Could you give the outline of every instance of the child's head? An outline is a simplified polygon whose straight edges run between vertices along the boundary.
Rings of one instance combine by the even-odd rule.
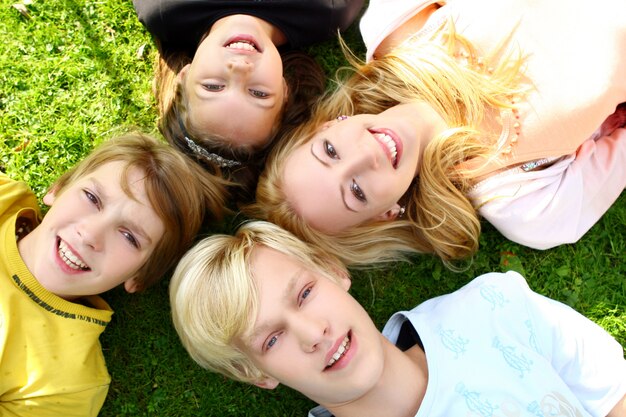
[[[301,238],[346,256],[341,259],[348,264],[369,263],[397,258],[400,252],[430,252],[448,260],[466,257],[477,249],[480,226],[478,215],[467,195],[478,173],[460,168],[464,161],[479,157],[487,160],[491,157],[498,134],[479,131],[484,113],[512,106],[505,98],[519,89],[518,80],[520,60],[513,59],[493,72],[477,71],[458,64],[453,54],[435,43],[416,42],[364,65],[352,59],[355,71],[337,90],[318,105],[310,122],[282,141],[269,157],[258,184],[256,201],[247,211],[256,217],[271,221],[291,231]],[[402,108],[410,110],[402,116]],[[373,250],[364,252],[366,245]],[[356,247],[363,255],[354,252]]]
[[[203,181],[197,167],[165,143],[141,134],[128,134],[103,143],[75,167],[64,174],[52,185],[43,202],[51,206],[40,225],[23,239],[30,249],[23,255],[34,276],[49,290],[67,298],[101,293],[121,283],[130,291],[140,291],[157,282],[191,245],[208,211],[214,216],[221,214],[219,184],[211,191],[206,188],[209,184]],[[52,267],[47,268],[47,262],[52,262]]]
[[[373,354],[364,347],[371,347],[379,334],[367,314],[347,292],[349,280],[345,267],[333,257],[305,244],[289,233],[270,223],[258,221],[244,224],[234,236],[214,235],[201,241],[185,255],[177,267],[170,283],[170,299],[174,324],[183,344],[193,359],[204,368],[221,373],[231,378],[269,388],[283,383],[318,401],[326,400],[327,391],[346,394],[336,379],[333,383],[332,371],[346,366],[356,349],[350,350],[350,343],[360,343],[363,348],[359,355]],[[364,372],[375,372],[373,367]]]
[[[265,151],[274,140],[282,135],[282,131],[304,120],[309,114],[312,101],[320,95],[324,88],[324,76],[320,66],[307,54],[293,51],[281,55],[270,37],[260,26],[264,22],[251,16],[233,15],[217,21],[201,41],[192,59],[183,54],[161,57],[157,67],[155,86],[161,119],[159,125],[161,132],[172,145],[195,159],[211,171],[221,168],[227,172],[239,169],[263,157]]]

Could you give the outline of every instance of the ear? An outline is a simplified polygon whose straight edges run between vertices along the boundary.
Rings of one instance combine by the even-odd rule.
[[[182,83],[191,65],[190,63],[188,64],[186,64],[178,73],[176,77],[176,79],[178,83]]]
[[[338,285],[346,291],[350,290],[351,284],[351,279],[348,273],[339,269],[338,268],[335,272],[339,279]]]
[[[392,207],[383,213],[378,215],[374,217],[375,220],[382,221],[392,221],[396,219],[399,215],[401,210],[401,206],[397,203],[395,203]]]
[[[265,377],[260,380],[253,382],[253,384],[261,388],[266,389],[274,389],[279,385],[279,381],[274,378],[270,377]]]
[[[136,278],[130,278],[124,282],[124,286],[125,290],[129,293],[134,293],[138,291],[139,289],[139,285],[135,279]]]
[[[54,186],[53,187],[49,189],[43,198],[43,202],[48,206],[52,206],[56,198],[56,194],[57,188],[58,187]]]

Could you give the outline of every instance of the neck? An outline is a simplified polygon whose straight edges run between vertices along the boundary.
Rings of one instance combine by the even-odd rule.
[[[353,417],[367,415],[382,415],[392,417],[411,417],[415,416],[424,397],[428,380],[428,373],[425,353],[416,345],[404,353],[386,339],[383,344],[384,352],[384,370],[379,381],[371,390],[361,397],[349,403],[337,406],[325,405],[328,410],[338,417]]]
[[[376,50],[374,56],[379,57],[388,53],[421,29],[422,29],[431,15],[435,11],[441,6],[437,3],[433,3],[423,9],[393,31],[382,41]]]

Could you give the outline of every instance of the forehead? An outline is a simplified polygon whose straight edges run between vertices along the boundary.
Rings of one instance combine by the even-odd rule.
[[[331,162],[325,164],[319,160],[324,158],[323,139],[316,136],[314,139],[294,149],[292,153],[287,156],[282,177],[282,186],[286,201],[301,218],[314,229],[330,234],[339,232],[362,221],[346,208],[344,197],[349,188],[349,181],[342,177],[341,171]]]

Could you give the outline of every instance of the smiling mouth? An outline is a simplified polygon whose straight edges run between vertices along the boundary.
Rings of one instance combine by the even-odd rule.
[[[238,38],[228,42],[228,43],[223,46],[229,49],[235,49],[250,52],[260,52],[258,45],[254,41],[247,39],[242,39]]]
[[[347,353],[350,347],[350,333],[348,333],[342,342],[339,346],[337,350],[333,355],[326,366],[325,370],[331,369],[330,368]]]
[[[58,238],[57,248],[57,252],[61,260],[69,267],[74,270],[87,271],[91,269],[75,254],[72,251],[66,243],[62,239]]]
[[[385,147],[388,156],[393,167],[393,168],[397,168],[398,158],[398,154],[397,145],[393,137],[385,132],[380,132],[372,131],[371,133],[378,142]]]

